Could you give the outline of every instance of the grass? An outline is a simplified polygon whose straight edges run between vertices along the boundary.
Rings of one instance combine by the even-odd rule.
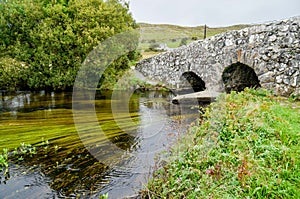
[[[139,47],[141,51],[146,51],[149,49],[150,45],[156,43],[156,44],[165,43],[170,48],[175,48],[179,47],[182,39],[187,39],[188,44],[195,40],[199,40],[204,38],[204,26],[192,27],[184,27],[175,25],[161,24],[150,24],[140,23],[139,25],[141,30],[141,34],[140,45]],[[208,37],[225,32],[232,30],[237,30],[250,26],[248,25],[236,25],[234,26],[214,28],[207,27],[207,37]]]
[[[196,37],[199,39],[203,39],[204,35],[204,26],[190,27],[186,27],[174,25],[162,24],[150,24],[140,23],[139,25],[141,29],[142,34],[141,35],[141,41],[150,41],[154,39],[154,40],[161,41],[169,41],[173,39],[179,40],[183,38],[189,38]],[[249,25],[233,25],[235,26],[223,27],[219,27],[213,28],[207,27],[207,37],[213,36],[214,35],[232,30],[238,30],[247,27],[249,27]]]
[[[1,153],[0,156],[0,173],[5,167],[5,169],[8,168],[8,149],[3,149],[2,155]]]
[[[146,189],[143,193],[143,198],[300,198],[300,108],[298,103],[275,97],[265,90],[253,90],[247,89],[239,94],[234,92],[222,96],[206,110],[203,120],[191,128],[187,137],[173,150],[170,158],[164,166],[154,174],[154,178],[150,181]]]

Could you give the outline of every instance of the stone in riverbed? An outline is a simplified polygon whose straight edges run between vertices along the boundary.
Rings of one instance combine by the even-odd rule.
[[[205,90],[206,91],[197,92],[183,95],[179,95],[173,98],[172,101],[175,104],[179,104],[180,102],[192,100],[197,100],[201,102],[211,102],[215,100],[221,93],[220,92]]]

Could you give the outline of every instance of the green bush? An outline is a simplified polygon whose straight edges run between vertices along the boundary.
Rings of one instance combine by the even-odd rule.
[[[182,46],[187,45],[188,39],[189,38],[182,38],[179,46]]]
[[[17,61],[14,59],[7,57],[2,57],[4,58],[0,58],[0,81],[1,89],[10,90],[23,90],[27,89],[26,85],[26,81],[28,78],[28,67],[26,63]]]
[[[10,57],[27,65],[29,74],[25,82],[28,88],[33,89],[45,89],[64,90],[72,87],[78,70],[80,66],[90,51],[101,42],[114,35],[122,32],[136,28],[136,24],[131,15],[127,4],[124,4],[117,0],[84,0],[80,1],[72,0],[59,0],[55,1],[41,0],[8,0],[10,1],[0,3],[0,57]],[[6,88],[5,84],[0,84],[0,88]],[[116,66],[115,70],[120,69]]]

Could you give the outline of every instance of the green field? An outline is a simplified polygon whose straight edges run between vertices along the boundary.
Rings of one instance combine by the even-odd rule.
[[[160,44],[164,43],[170,48],[178,48],[181,44],[182,40],[186,40],[187,44],[195,40],[199,40],[204,38],[204,26],[190,27],[184,27],[175,25],[161,24],[152,24],[140,23],[141,36],[140,41],[140,49],[142,52],[146,51],[150,51],[149,47],[154,44]],[[214,35],[233,30],[239,30],[250,26],[248,25],[234,25],[234,26],[214,28],[207,27],[207,37],[210,37]]]

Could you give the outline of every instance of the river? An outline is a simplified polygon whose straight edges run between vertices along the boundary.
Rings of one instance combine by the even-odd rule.
[[[198,115],[197,109],[193,109],[189,106],[173,105],[170,100],[175,96],[169,92],[155,91],[130,93],[119,91],[114,93],[101,91],[97,92],[90,101],[85,98],[76,102],[78,109],[74,108],[74,103],[71,92],[62,92],[58,93],[41,91],[42,92],[18,92],[14,93],[0,92],[0,151],[6,148],[13,150],[23,143],[32,145],[36,149],[36,154],[28,155],[20,155],[9,162],[9,174],[4,175],[4,170],[0,175],[0,198],[99,198],[100,195],[108,193],[109,198],[122,198],[135,195],[144,187],[152,173],[159,166],[159,161],[167,156],[167,152],[184,133],[190,124]],[[97,118],[97,123],[93,122],[93,115]],[[86,97],[90,93],[81,93]]]

